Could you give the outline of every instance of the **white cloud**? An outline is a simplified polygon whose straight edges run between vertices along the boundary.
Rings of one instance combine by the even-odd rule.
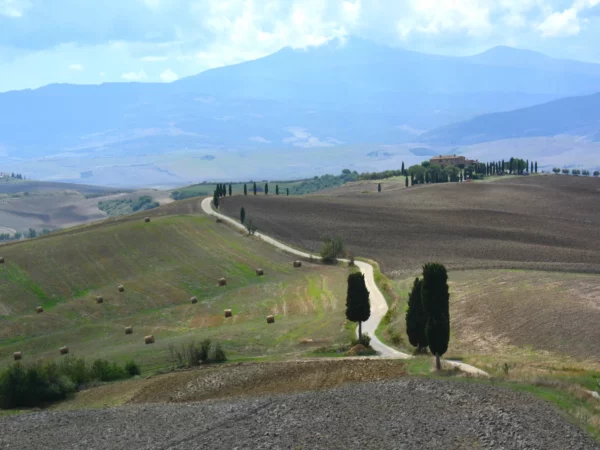
[[[147,75],[143,70],[138,72],[132,72],[124,73],[120,76],[125,80],[130,81],[141,81],[147,79]]]
[[[0,0],[0,16],[4,16],[12,18],[18,18],[22,17],[24,12],[32,6],[29,0]]]
[[[165,56],[146,56],[141,58],[141,61],[146,62],[163,62],[169,59]]]
[[[254,137],[250,137],[249,140],[254,142],[266,144],[271,143],[271,141],[261,136],[252,136]]]
[[[79,71],[79,72],[84,70],[84,69],[83,65],[76,63],[78,64],[70,64],[68,67],[69,70],[74,71]]]
[[[543,37],[554,37],[571,36],[579,34],[582,29],[581,23],[585,24],[590,23],[588,19],[579,20],[579,13],[587,9],[592,8],[600,4],[600,0],[575,0],[571,7],[560,12],[553,12],[548,15],[543,22],[536,27]]]
[[[293,135],[283,139],[282,142],[298,147],[308,148],[319,147],[331,147],[344,143],[332,137],[321,139],[308,132],[305,128],[297,127],[290,127],[285,130],[286,131]]]
[[[171,82],[175,81],[179,79],[179,76],[169,68],[160,74],[160,79],[164,82]]]

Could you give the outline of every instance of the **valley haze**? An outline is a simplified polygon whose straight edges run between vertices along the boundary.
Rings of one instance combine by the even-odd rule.
[[[299,50],[286,47],[271,55],[251,61],[210,70],[169,83],[107,83],[99,85],[54,84],[31,90],[11,91],[0,94],[0,164],[4,170],[24,173],[34,179],[123,187],[175,187],[206,180],[293,179],[327,173],[339,173],[344,167],[362,172],[414,164],[436,154],[459,153],[484,161],[518,155],[539,162],[541,170],[567,165],[592,170],[600,166],[600,65],[552,58],[537,52],[499,46],[470,57],[439,56],[380,45],[364,39],[350,38],[343,43],[335,39],[321,46]]]

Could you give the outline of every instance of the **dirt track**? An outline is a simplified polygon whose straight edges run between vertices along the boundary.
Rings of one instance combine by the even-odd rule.
[[[581,431],[570,424],[552,407],[530,396],[484,385],[436,380],[405,378],[399,380],[352,384],[339,388],[322,391],[190,404],[160,404],[71,412],[43,412],[0,419],[0,448],[36,450],[49,448],[72,449],[221,449],[242,448],[363,449],[378,448],[414,449],[429,448],[592,449],[600,447]]]
[[[385,186],[382,194],[377,194],[375,185],[369,194],[345,190],[335,190],[326,194],[303,197],[263,196],[238,196],[224,199],[221,203],[222,212],[237,218],[241,206],[245,207],[247,217],[252,218],[260,230],[283,241],[314,251],[320,250],[323,236],[328,233],[339,234],[352,254],[375,258],[388,275],[412,275],[424,263],[436,259],[452,269],[489,268],[521,268],[600,273],[600,180],[586,177],[539,176],[516,178],[490,183],[457,183],[416,187],[405,190],[395,186]]]

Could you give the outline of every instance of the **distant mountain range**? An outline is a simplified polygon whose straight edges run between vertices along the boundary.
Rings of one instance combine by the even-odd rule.
[[[72,179],[75,173],[117,173],[111,167],[126,156],[147,167],[150,156],[156,167],[144,168],[169,182],[180,177],[175,166],[163,162],[176,159],[178,152],[203,152],[204,164],[219,165],[219,152],[228,149],[300,149],[418,142],[422,134],[425,142],[469,142],[536,133],[553,133],[557,130],[592,133],[594,124],[582,117],[567,119],[565,107],[535,106],[530,113],[509,113],[505,116],[494,116],[497,112],[519,110],[565,97],[588,95],[600,91],[600,64],[555,59],[535,52],[500,46],[472,57],[454,57],[425,54],[379,45],[361,39],[350,39],[344,44],[337,41],[306,50],[283,49],[266,57],[235,65],[214,69],[168,84],[146,83],[110,83],[99,85],[54,84],[38,89],[0,93],[0,164],[8,168],[16,161],[44,158],[45,168],[63,179]],[[522,114],[533,116],[537,113],[544,114],[518,131],[521,119],[507,119]],[[589,96],[590,102],[598,102],[598,96]],[[170,155],[159,163],[159,155]],[[70,175],[60,175],[66,167]]]
[[[600,141],[600,92],[592,95],[566,98],[512,111],[482,115],[467,121],[435,129],[421,136],[421,141],[433,144],[464,145],[507,139],[562,135],[563,134],[584,137],[591,141]]]

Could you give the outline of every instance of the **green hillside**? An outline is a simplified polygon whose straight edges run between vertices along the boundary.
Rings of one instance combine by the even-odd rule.
[[[91,358],[104,357],[120,361],[133,357],[148,370],[167,365],[168,345],[209,337],[221,342],[231,359],[305,352],[311,349],[298,342],[305,337],[313,338],[316,346],[346,340],[349,333],[344,326],[345,281],[347,269],[306,264],[300,269],[293,269],[291,257],[257,240],[243,235],[197,212],[199,200],[187,200],[152,210],[152,222],[146,223],[139,214],[57,233],[53,235],[0,247],[5,263],[0,265],[0,367],[10,362],[14,351],[23,351],[25,361],[40,357],[57,357],[59,346],[68,345],[72,354]],[[144,345],[143,337],[152,333],[156,338],[156,345]],[[264,317],[269,314],[276,314],[276,324],[267,326]],[[222,311],[227,308],[233,309],[233,319],[225,319]],[[134,335],[125,336],[124,326],[134,326]],[[227,278],[227,286],[217,287],[217,279]],[[264,277],[256,276],[255,271],[259,267],[264,269]],[[44,312],[36,315],[35,306],[43,306]],[[104,303],[96,304],[97,295],[104,297]],[[125,292],[119,293],[117,286],[124,284]],[[190,302],[192,295],[198,298],[197,305]]]

